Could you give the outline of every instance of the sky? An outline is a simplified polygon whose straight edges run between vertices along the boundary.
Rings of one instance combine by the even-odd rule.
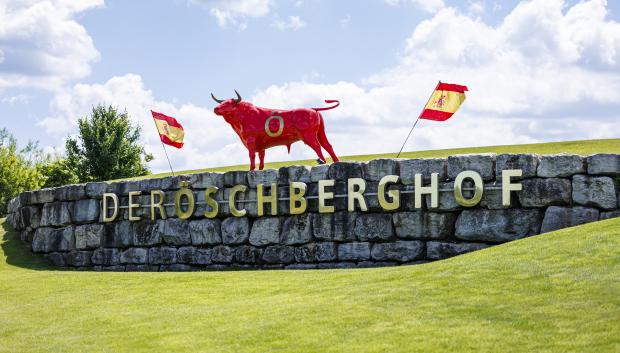
[[[37,140],[46,152],[63,154],[64,139],[77,133],[77,119],[87,116],[95,105],[106,104],[127,111],[134,124],[142,128],[142,142],[155,159],[148,164],[155,173],[169,168],[150,114],[151,109],[177,118],[187,131],[183,149],[167,148],[174,169],[182,170],[248,163],[247,152],[230,126],[213,113],[212,92],[219,98],[232,98],[236,88],[244,99],[264,107],[279,109],[324,106],[324,99],[339,99],[342,106],[323,113],[328,138],[339,155],[397,152],[437,81],[468,85],[467,101],[451,119],[445,122],[421,121],[404,149],[409,151],[458,147],[620,137],[620,1],[591,0],[577,1],[547,0],[513,1],[473,0],[461,1],[439,0],[123,0],[0,0],[0,125],[14,134],[23,146],[29,140]],[[314,151],[300,142],[293,145],[290,156],[284,146],[267,150],[266,162],[315,158]]]

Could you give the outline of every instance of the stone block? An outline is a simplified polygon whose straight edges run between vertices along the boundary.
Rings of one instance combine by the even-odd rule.
[[[340,212],[335,212],[333,215],[333,240],[339,242],[345,242],[354,241],[357,239],[355,231],[355,226],[359,213],[342,211]]]
[[[401,212],[392,214],[395,232],[397,237],[403,239],[444,239],[450,236],[454,233],[454,226],[457,216],[453,213],[433,213],[422,211],[416,211],[412,212]]]
[[[131,226],[130,229],[133,245],[138,246],[151,246],[161,244],[162,240],[162,234],[165,227],[165,221],[161,220],[157,221],[154,223],[148,220],[146,221],[131,222]]]
[[[19,209],[21,226],[20,229],[27,229],[25,228],[35,229],[39,227],[41,223],[41,209],[36,206],[27,206]]]
[[[616,211],[604,212],[602,212],[600,214],[599,220],[606,220],[608,219],[620,217],[620,210]]]
[[[535,178],[521,181],[522,187],[522,191],[518,192],[518,196],[520,203],[523,207],[544,207],[552,205],[565,205],[570,203],[571,199],[571,191],[572,189],[570,180],[557,178]]]
[[[47,189],[42,189],[34,191],[33,191],[32,195],[31,200],[33,204],[41,204],[50,203],[55,201],[55,188],[45,188]]]
[[[433,209],[431,207],[431,199],[430,195],[424,195],[424,199],[426,208],[439,211],[457,211],[463,208],[459,205],[458,205],[454,196],[454,191],[453,193],[454,185],[453,181],[446,183],[440,183],[439,186],[438,207]],[[473,196],[472,192],[468,191],[464,191],[463,194],[465,197],[469,198]],[[471,185],[468,183],[464,183],[464,187],[468,187]],[[413,209],[413,201],[411,203],[411,208],[408,209]],[[411,198],[413,199],[413,194],[411,194]]]
[[[104,225],[100,224],[89,224],[87,225],[76,226],[74,234],[75,236],[75,246],[78,250],[82,250],[95,249],[101,246],[104,235],[105,229]]]
[[[319,243],[312,243],[301,246],[295,249],[295,258],[296,262],[308,263],[309,262],[326,262],[333,261],[337,260],[337,248],[336,243],[330,242],[323,242]]]
[[[255,170],[247,172],[247,178],[249,187],[256,188],[258,184],[262,184],[268,186],[274,183],[278,183],[279,175],[278,170],[272,169],[267,169],[263,170]]]
[[[539,156],[534,154],[499,154],[496,158],[496,178],[498,181],[502,180],[502,170],[517,169],[522,170],[522,177],[514,177],[510,180],[519,180],[519,179],[535,177],[537,174],[537,170],[539,162]]]
[[[164,246],[160,247],[153,247],[148,250],[148,264],[172,264],[177,262],[177,248],[171,247],[167,247]]]
[[[338,259],[342,261],[358,261],[369,260],[371,255],[370,248],[370,243],[366,242],[352,242],[350,243],[343,243],[338,245]]]
[[[488,153],[484,154],[467,154],[451,156],[448,157],[448,177],[452,180],[454,180],[460,172],[470,170],[479,173],[484,181],[492,181],[495,177],[495,165],[496,155],[493,153]]]
[[[279,178],[278,181],[279,185],[284,186],[288,186],[292,182],[302,182],[307,184],[312,181],[311,176],[311,167],[307,166],[289,166],[287,167],[281,167],[278,171]]]
[[[191,264],[198,265],[207,265],[212,263],[212,258],[213,250],[211,249],[195,248],[191,262]]]
[[[120,262],[124,264],[147,264],[148,253],[147,249],[143,248],[130,248],[121,252]]]
[[[65,254],[65,261],[67,265],[75,267],[88,267],[92,265],[91,259],[94,251],[73,250]]]
[[[418,259],[422,259],[425,253],[424,242],[420,241],[394,241],[396,242],[384,243],[377,243],[372,246],[371,255],[372,259],[379,261],[386,261],[409,262]]]
[[[316,183],[320,180],[324,180],[329,179],[329,173],[330,165],[328,164],[322,164],[324,165],[320,165],[311,167],[310,174],[311,181]]]
[[[356,219],[354,231],[357,237],[360,241],[379,240],[387,240],[393,237],[394,233],[392,222],[392,216],[389,214],[360,214]]]
[[[328,240],[326,241],[334,240],[334,214],[314,214],[312,218],[312,226],[314,238],[321,240]]]
[[[355,262],[327,262],[325,263],[319,263],[318,266],[319,269],[342,269],[353,268],[357,267]]]
[[[472,210],[464,210],[459,216],[456,222],[456,227],[455,236],[460,239],[474,241],[505,242],[522,238],[531,235],[538,234],[541,222],[541,210],[535,209],[516,209],[496,210],[474,209]]]
[[[584,173],[586,169],[585,159],[582,156],[562,154],[560,155],[546,155],[541,157],[537,170],[537,175],[541,177],[567,177],[576,174]]]
[[[178,263],[191,264],[195,256],[196,248],[192,246],[184,246],[186,247],[181,247],[177,249],[176,260]]]
[[[55,199],[59,201],[73,201],[82,199],[86,197],[85,188],[85,184],[77,184],[75,185],[68,185],[56,188],[55,189]]]
[[[276,244],[279,242],[280,235],[281,229],[281,222],[280,218],[276,217],[265,217],[256,219],[253,223],[251,231],[249,238],[249,243],[255,246],[262,246]]]
[[[224,173],[210,172],[204,172],[202,173],[190,174],[190,184],[193,189],[205,189],[208,187],[213,187],[224,188]]]
[[[150,194],[150,191],[155,190],[169,190],[173,188],[173,178],[169,177],[165,177],[163,178],[153,178],[143,179],[139,181],[139,185],[138,190],[142,191],[146,194]]]
[[[605,175],[616,176],[620,175],[620,154],[595,154],[587,157],[587,170],[588,174],[595,175]]]
[[[98,265],[111,266],[120,265],[120,259],[121,253],[118,249],[112,248],[99,248],[95,250],[94,249],[93,254],[91,259],[93,264]]]
[[[90,182],[85,184],[84,188],[86,197],[91,198],[97,199],[101,199],[104,193],[106,193],[108,188],[108,184],[104,182]]]
[[[228,263],[232,262],[233,258],[233,249],[227,246],[223,245],[218,245],[213,248],[211,254],[211,258],[213,262],[220,263]]]
[[[172,245],[176,245],[180,246],[185,245],[191,245],[191,239],[189,231],[189,222],[186,220],[172,218],[164,221],[163,235],[161,233],[161,237],[164,243]]]
[[[192,267],[192,266],[184,264],[166,264],[160,266],[160,271],[163,272],[187,272],[196,270]]]
[[[426,243],[426,256],[428,259],[435,260],[443,259],[469,252],[484,249],[490,245],[478,243],[457,243],[434,241],[430,241]]]
[[[597,221],[599,218],[599,210],[592,208],[588,208],[579,206],[570,208],[566,207],[552,206],[546,209],[541,228],[541,233],[544,233],[565,228],[587,223]]]
[[[158,272],[160,267],[159,265],[136,264],[135,264],[127,264],[125,267],[125,271],[130,272],[139,272],[137,271],[144,272]]]
[[[293,264],[285,266],[285,269],[290,270],[302,270],[317,269],[318,267],[318,265],[317,264],[307,263],[302,263],[300,264]]]
[[[266,247],[263,253],[262,258],[266,263],[271,263],[286,264],[293,263],[295,259],[294,248],[289,246],[277,245]]]
[[[427,183],[430,182],[432,173],[438,173],[438,180],[441,181],[447,180],[448,176],[447,168],[448,164],[447,158],[430,158],[426,159],[406,159],[398,161],[399,169],[400,183],[407,185],[414,185],[414,178],[415,174],[422,174],[423,182]]]
[[[50,203],[44,205],[42,209],[41,219],[40,226],[62,226],[67,225],[71,223],[71,212],[69,207],[70,203],[62,202],[56,202]]]
[[[482,198],[479,205],[482,207],[490,209],[502,209],[509,208],[502,205],[502,197],[501,182],[494,182],[492,183],[488,183],[484,185],[484,190]],[[511,199],[511,206],[515,206],[517,203],[517,199],[516,192],[513,192]]]
[[[287,245],[302,244],[309,243],[312,239],[312,213],[305,213],[305,214],[290,216],[284,222],[280,239],[280,243]]]
[[[237,247],[234,251],[234,261],[238,263],[249,264],[256,264],[260,261],[262,254],[262,249],[251,246],[245,245]]]
[[[585,175],[575,175],[572,179],[572,186],[573,190],[572,195],[573,201],[578,204],[586,206],[592,206],[608,210],[614,209],[618,206],[617,203],[615,185],[613,179],[610,177],[604,176],[596,177]]]
[[[54,252],[45,255],[52,264],[53,265],[59,267],[64,267],[67,265],[65,259],[65,253]]]
[[[225,244],[242,244],[247,242],[249,237],[250,227],[250,223],[248,217],[229,217],[224,220],[221,224],[221,230],[222,242]]]
[[[385,158],[383,159],[376,159],[363,164],[363,172],[364,178],[368,181],[378,181],[382,178],[387,175],[399,175],[399,161],[396,159],[391,159]]]
[[[103,247],[112,247],[125,248],[129,247],[133,245],[133,234],[131,230],[131,223],[128,221],[119,221],[121,222],[109,223],[105,225],[105,231],[103,243]]]
[[[225,172],[223,177],[224,179],[224,186],[231,187],[237,185],[247,185],[247,171],[228,171],[230,172]]]
[[[72,217],[74,223],[80,223],[95,222],[99,219],[100,205],[100,201],[93,199],[85,199],[77,201],[72,204],[73,208]]]
[[[328,176],[329,177],[325,179],[332,179],[342,181],[346,181],[350,178],[363,178],[363,172],[362,165],[357,162],[338,162],[329,165]]]
[[[189,221],[189,229],[192,245],[216,245],[222,243],[221,230],[221,220],[217,219],[199,219],[201,220]]]
[[[33,252],[38,253],[46,253],[54,251],[53,247],[55,239],[53,236],[55,230],[52,228],[43,227],[36,230],[34,234],[33,239],[31,246]]]

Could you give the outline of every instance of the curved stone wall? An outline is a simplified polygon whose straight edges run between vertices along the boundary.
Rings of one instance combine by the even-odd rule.
[[[479,154],[430,159],[379,159],[365,163],[349,162],[311,167],[294,166],[271,170],[247,172],[206,173],[146,180],[106,183],[90,183],[22,193],[10,202],[8,221],[36,253],[43,253],[56,266],[118,271],[172,271],[210,269],[363,267],[417,263],[441,259],[513,240],[583,223],[620,216],[620,155],[601,154],[585,157],[574,155],[539,156],[530,154]],[[482,198],[477,202],[473,176],[483,185]],[[115,196],[119,206],[115,220],[105,220],[113,216]],[[297,197],[291,215],[291,190]],[[278,200],[268,198],[275,189]],[[183,195],[177,191],[188,188],[190,192]],[[258,207],[257,198],[262,199],[264,207]],[[363,194],[362,199],[353,197],[356,192]],[[434,186],[437,197],[434,203],[432,192]],[[230,206],[231,193],[236,201]],[[401,203],[395,204],[395,193]],[[104,194],[106,211],[102,210]],[[303,201],[307,209],[300,211]],[[463,206],[468,201],[475,204]]]

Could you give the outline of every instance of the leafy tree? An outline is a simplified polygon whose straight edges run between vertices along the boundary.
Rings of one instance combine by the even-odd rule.
[[[66,139],[67,166],[76,171],[80,182],[101,181],[138,176],[145,175],[150,172],[145,162],[152,160],[152,155],[146,153],[144,147],[139,142],[141,129],[132,125],[126,112],[119,113],[115,107],[99,105],[93,108],[91,117],[80,118],[78,122],[79,130],[79,137]]]
[[[38,170],[47,178],[41,188],[55,187],[70,184],[79,183],[79,179],[74,169],[69,164],[67,160],[60,157],[59,155],[54,158],[47,158],[47,160],[38,164]]]
[[[42,152],[38,147],[37,143],[29,142],[25,148],[19,149],[15,138],[3,127],[0,131],[0,215],[6,214],[8,201],[23,191],[37,189],[44,183],[45,177],[37,167],[37,165],[42,157]]]

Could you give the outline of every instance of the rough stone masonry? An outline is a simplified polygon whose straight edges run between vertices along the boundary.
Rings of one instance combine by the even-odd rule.
[[[476,154],[427,159],[379,159],[366,162],[346,162],[312,167],[292,166],[274,170],[207,173],[134,181],[73,185],[22,193],[9,203],[8,221],[35,253],[42,253],[56,266],[105,271],[174,271],[240,269],[298,269],[382,266],[419,263],[441,259],[530,236],[580,224],[620,216],[620,154],[598,154],[585,157],[576,155],[492,154]],[[350,211],[347,198],[348,181],[353,178],[364,180],[366,211]],[[257,188],[274,184],[278,185],[277,215],[272,217],[269,203],[261,213],[257,206]],[[300,214],[291,214],[288,185],[294,182],[306,184],[306,210]],[[469,200],[477,196],[472,179],[460,180],[464,171],[473,171],[484,185],[481,200],[466,206],[455,195],[455,189],[462,187],[462,195]],[[175,196],[186,184],[195,201],[193,212],[178,218]],[[513,177],[512,184],[521,184],[521,191],[511,191],[509,205],[504,205],[502,172],[506,170],[520,170],[521,176]],[[118,212],[114,220],[104,222],[103,194],[119,195]],[[437,177],[438,197],[434,208],[430,194],[419,194],[416,206],[416,174],[420,174],[417,181],[427,186]],[[400,195],[400,203],[395,210],[386,210],[377,194],[380,189],[388,200],[396,189]],[[153,194],[158,194],[166,219],[152,219]],[[217,213],[205,218],[210,206],[204,190],[213,189],[211,197],[220,207]],[[319,201],[319,189],[333,193],[333,199]],[[322,201],[334,207],[333,213],[320,210]],[[380,185],[387,175],[392,181],[388,187]],[[333,186],[318,185],[325,180],[333,180]],[[245,209],[245,215],[236,214],[236,208]],[[237,201],[230,204],[231,191]]]

